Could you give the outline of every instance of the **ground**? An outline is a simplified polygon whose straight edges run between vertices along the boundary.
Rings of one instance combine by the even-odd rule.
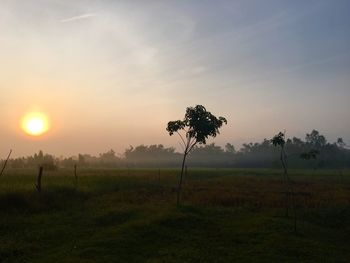
[[[185,182],[181,207],[176,206],[176,182],[179,171],[170,169],[78,169],[78,184],[76,188],[73,170],[44,171],[42,193],[35,190],[36,170],[8,169],[0,181],[0,262],[273,262],[350,262],[350,171],[310,170],[296,170],[290,172],[293,188],[297,227],[294,232],[294,213],[290,208],[286,217],[285,189],[280,170],[250,169],[189,169]]]

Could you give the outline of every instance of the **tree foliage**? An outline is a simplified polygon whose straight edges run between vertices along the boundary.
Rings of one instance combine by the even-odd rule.
[[[273,140],[271,140],[273,145],[275,146],[279,146],[283,148],[285,144],[285,134],[281,132],[280,132],[271,139]]]
[[[274,136],[271,140],[272,144],[276,147],[279,146],[281,150],[280,153],[280,160],[282,164],[284,171],[285,174],[287,174],[287,166],[286,161],[287,157],[285,152],[284,147],[286,143],[285,138],[285,133],[279,132],[278,134]]]
[[[186,155],[191,151],[196,144],[206,144],[206,140],[210,137],[215,137],[219,134],[219,130],[223,124],[227,124],[227,120],[223,117],[218,117],[218,118],[208,111],[207,111],[205,107],[201,105],[198,105],[194,107],[188,107],[183,120],[169,121],[166,129],[171,137],[175,133],[179,134],[183,144]],[[184,130],[185,136],[184,136],[179,133]]]
[[[96,156],[88,154],[81,154],[74,156],[58,158],[52,155],[40,152],[31,156],[12,158],[8,159],[8,167],[15,168],[35,168],[39,165],[44,165],[46,170],[50,169],[46,165],[52,166],[72,168],[76,164],[80,167],[159,167],[176,167],[181,160],[183,152],[178,152],[172,147],[167,147],[160,144],[157,145],[144,145],[132,146],[120,154],[113,150],[109,150]],[[233,144],[228,143],[223,147],[212,143],[208,144],[197,145],[193,148],[187,161],[188,165],[199,167],[241,167],[264,168],[276,168],[280,166],[279,155],[280,151],[279,147],[274,147],[272,140],[264,139],[262,141],[245,143],[236,150]],[[328,142],[323,146],[317,149],[309,142],[297,137],[285,138],[284,148],[288,154],[288,168],[310,168],[314,169],[325,168],[333,169],[344,168],[350,168],[350,150],[342,139],[332,142]],[[318,151],[317,158],[311,156],[310,160],[305,154],[313,150]],[[0,160],[0,168],[6,160],[6,159]]]
[[[186,157],[197,144],[206,144],[206,140],[210,137],[215,137],[219,134],[219,130],[223,124],[227,124],[227,120],[223,117],[218,117],[214,116],[211,112],[207,111],[205,107],[201,105],[197,105],[194,107],[187,107],[185,115],[183,120],[169,121],[166,129],[171,137],[175,133],[177,133],[182,141],[183,151],[183,156],[181,172],[177,193],[177,203],[179,206],[180,200],[180,196],[185,165]]]
[[[311,144],[314,148],[318,149],[326,145],[327,142],[325,136],[321,135],[317,130],[312,130],[312,132],[311,133],[306,135],[306,139],[305,137],[307,143]]]

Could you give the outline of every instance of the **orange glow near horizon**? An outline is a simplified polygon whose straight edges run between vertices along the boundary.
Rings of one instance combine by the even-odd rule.
[[[50,125],[48,117],[44,114],[40,112],[32,112],[27,114],[22,118],[21,123],[21,127],[24,132],[29,135],[38,137],[39,136],[45,133],[50,129]]]

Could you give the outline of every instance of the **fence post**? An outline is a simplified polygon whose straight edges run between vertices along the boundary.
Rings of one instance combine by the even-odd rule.
[[[36,188],[39,193],[41,192],[41,182],[43,171],[43,166],[40,166],[39,168],[39,172],[38,174]]]
[[[78,184],[77,169],[77,164],[74,165],[74,169],[75,183],[75,188],[77,189],[78,188]]]

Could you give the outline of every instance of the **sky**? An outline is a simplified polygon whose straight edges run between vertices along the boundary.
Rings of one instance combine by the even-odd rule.
[[[169,136],[165,129],[168,121],[183,118],[186,107],[201,104],[215,115],[227,117],[228,124],[212,142],[222,146],[228,141],[239,147],[242,143],[270,138],[280,130],[285,130],[288,137],[296,136],[302,138],[313,129],[317,129],[332,142],[339,136],[350,144],[350,0],[309,0],[301,1],[265,0],[217,1],[195,0],[164,1],[148,0],[131,1],[93,0],[0,0],[0,158],[13,148],[14,156],[30,155],[40,150],[57,155],[96,154],[112,149],[121,154],[129,145],[160,144],[178,147],[178,138]],[[41,111],[49,117],[52,126],[46,134],[34,138],[24,134],[19,125],[22,116],[31,111]]]

